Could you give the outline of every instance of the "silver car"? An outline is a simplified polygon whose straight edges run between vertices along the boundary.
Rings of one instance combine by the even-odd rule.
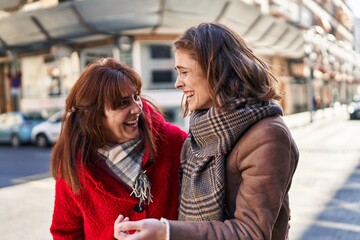
[[[50,116],[48,120],[35,126],[32,130],[31,137],[32,142],[38,146],[39,147],[43,147],[52,146],[57,140],[59,136],[61,129],[61,119],[64,112],[65,111],[61,110]]]

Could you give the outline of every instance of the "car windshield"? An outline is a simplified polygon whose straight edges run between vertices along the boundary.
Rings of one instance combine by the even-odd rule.
[[[43,114],[35,112],[33,113],[24,113],[23,116],[24,114],[24,119],[27,120],[45,120],[45,118],[41,115]]]
[[[54,123],[60,122],[63,114],[64,112],[65,111],[60,111],[58,112],[57,112],[51,116],[50,117],[48,120],[49,122]]]

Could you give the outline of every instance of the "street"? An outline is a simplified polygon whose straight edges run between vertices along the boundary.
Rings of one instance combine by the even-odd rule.
[[[49,176],[49,164],[51,148],[38,148],[32,145],[28,145],[22,146],[16,148],[8,145],[2,144],[0,147],[0,188],[26,182],[32,180],[40,179]]]
[[[300,159],[297,171],[294,177],[290,194],[291,213],[292,215],[290,233],[290,240],[349,240],[360,239],[360,121],[350,121],[344,112],[337,114],[330,112],[330,115],[317,115],[313,123],[309,124],[296,124],[301,122],[298,116],[285,117],[285,121],[291,126],[291,131],[298,145],[300,152]],[[33,240],[39,240],[52,239],[49,233],[54,195],[54,182],[50,177],[12,186],[0,188],[0,229],[1,239],[12,240],[24,239]],[[6,172],[1,164],[1,174]],[[5,148],[0,148],[2,155]],[[47,162],[43,167],[48,167]]]

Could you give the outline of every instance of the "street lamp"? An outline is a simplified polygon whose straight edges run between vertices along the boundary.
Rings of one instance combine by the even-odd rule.
[[[314,96],[313,82],[314,76],[314,68],[316,64],[316,61],[318,57],[317,51],[322,48],[322,40],[323,30],[318,26],[314,26],[310,28],[304,33],[304,44],[305,62],[308,70],[307,73],[308,98],[308,109],[310,116],[310,123],[313,122],[313,112],[315,107]]]

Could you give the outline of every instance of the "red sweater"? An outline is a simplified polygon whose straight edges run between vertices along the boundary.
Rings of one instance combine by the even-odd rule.
[[[130,196],[131,190],[101,167],[94,169],[85,168],[79,175],[83,188],[79,194],[74,194],[64,180],[60,179],[56,181],[56,186],[54,210],[52,223],[50,229],[53,239],[83,239],[92,240],[113,239],[113,225],[115,220],[119,214],[130,217],[130,220],[138,220],[146,218],[158,218],[165,217],[168,219],[177,219],[178,211],[179,180],[178,176],[180,153],[183,141],[186,139],[187,134],[177,126],[167,123],[161,115],[153,111],[149,106],[145,104],[144,109],[149,117],[149,121],[154,131],[152,132],[158,132],[157,140],[158,152],[152,165],[148,166],[149,155],[146,152],[143,158],[143,167],[151,182],[151,191],[153,202],[146,206],[142,212],[135,212],[134,207],[140,202],[136,197]]]

